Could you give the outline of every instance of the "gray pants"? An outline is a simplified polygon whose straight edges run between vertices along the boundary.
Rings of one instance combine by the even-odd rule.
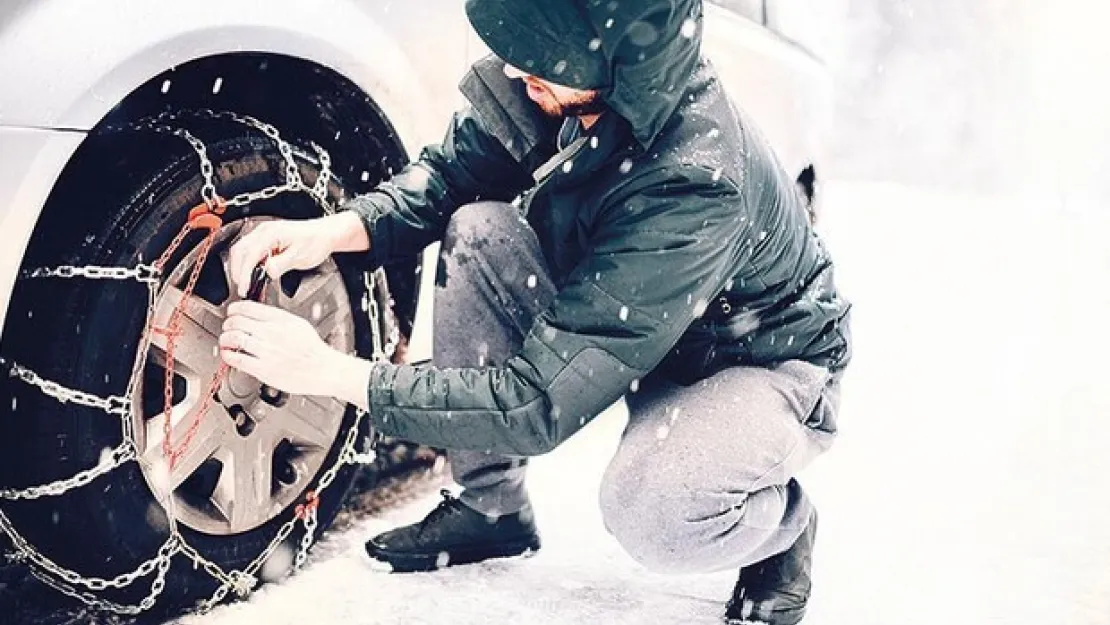
[[[800,536],[813,513],[813,506],[793,476],[830,445],[835,435],[839,382],[825,369],[798,360],[771,367],[731,367],[693,386],[680,386],[650,375],[625,399],[631,415],[617,451],[604,476],[599,498],[605,526],[631,556],[651,569],[672,572],[708,572],[743,567],[785,550]],[[445,368],[497,365],[518,350],[535,317],[557,296],[534,232],[511,205],[486,202],[464,206],[452,217],[443,243],[435,293],[434,363]],[[524,482],[527,459],[467,451],[448,451],[454,478],[464,489],[460,497],[469,507],[490,515],[513,513],[529,507]]]

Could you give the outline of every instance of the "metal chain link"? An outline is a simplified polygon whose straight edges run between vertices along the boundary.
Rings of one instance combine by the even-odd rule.
[[[44,496],[57,496],[74,489],[87,485],[97,478],[132,460],[136,460],[138,455],[134,445],[131,441],[125,440],[121,445],[113,449],[94,467],[79,472],[71,477],[62,479],[46,484],[19,489],[0,489],[0,498],[10,500],[27,500],[40,498]]]
[[[304,564],[307,558],[307,554],[314,542],[317,525],[317,513],[315,507],[305,514],[304,523],[304,531],[300,543],[300,547],[295,557],[294,568],[299,570]]]
[[[316,537],[318,522],[315,506],[309,507],[303,517],[294,517],[281,526],[267,547],[243,570],[227,572],[189,545],[178,532],[172,495],[163,500],[159,499],[168,514],[171,535],[154,556],[130,572],[108,579],[84,576],[58,565],[26,542],[0,509],[0,529],[10,538],[15,550],[8,557],[31,564],[31,573],[51,587],[94,608],[123,615],[137,615],[153,607],[166,586],[166,576],[176,554],[182,554],[221,583],[210,598],[197,603],[202,613],[222,602],[229,592],[245,598],[258,583],[258,572],[280,546],[289,538],[299,521],[305,526],[293,566],[301,568]],[[311,196],[325,214],[335,213],[327,189],[332,177],[330,156],[323,148],[312,142],[320,165],[314,185],[308,187],[301,176],[292,145],[282,139],[276,128],[253,117],[230,112],[204,111],[159,114],[122,128],[109,126],[108,131],[145,130],[181,137],[188,142],[200,161],[202,180],[201,196],[212,211],[221,203],[215,183],[215,171],[204,143],[186,129],[172,127],[167,123],[185,116],[235,122],[256,129],[275,142],[286,164],[284,184],[235,196],[225,204],[238,207],[296,190]],[[63,403],[72,403],[102,410],[121,419],[122,443],[93,467],[64,480],[22,489],[0,489],[0,499],[32,499],[49,495],[59,495],[79,487],[129,461],[139,459],[129,397],[133,397],[151,346],[151,337],[145,332],[136,353],[125,397],[115,396],[104,398],[50,381],[21,365],[0,360],[0,368],[7,366],[9,374]],[[148,286],[147,326],[153,318],[162,287],[159,266],[140,264],[132,268],[70,265],[32,270],[20,275],[21,279],[60,278],[135,280]],[[359,410],[335,463],[323,474],[311,496],[317,497],[333,483],[340,469],[346,464],[373,463],[375,453],[358,453],[356,441],[365,413]],[[364,277],[365,292],[363,302],[371,328],[374,361],[389,358],[396,346],[382,343],[376,276],[368,271]],[[150,592],[136,605],[122,605],[80,590],[76,586],[97,592],[112,588],[124,588],[154,572]]]
[[[65,265],[52,268],[41,268],[25,271],[20,274],[20,279],[57,278],[69,279],[79,277],[89,279],[114,280],[134,280],[142,283],[159,284],[161,277],[160,271],[152,265],[140,264],[132,268],[128,267],[110,267],[91,265],[81,267]]]
[[[309,192],[327,215],[333,215],[335,211],[328,199],[328,186],[331,180],[332,175],[330,154],[323,148],[314,142],[310,145],[316,153],[321,166],[320,166],[316,181]]]
[[[4,530],[11,540],[18,558],[38,565],[40,569],[50,573],[56,579],[72,585],[79,585],[94,591],[100,591],[110,588],[125,588],[136,580],[153,572],[161,560],[171,558],[180,549],[181,539],[177,533],[172,533],[159,549],[155,557],[141,564],[133,571],[121,574],[111,579],[83,576],[73,571],[60,566],[36,550],[17,532],[6,515],[0,510],[0,529]]]
[[[131,401],[128,397],[112,396],[105,398],[86,392],[66,387],[56,382],[44,379],[36,373],[16,363],[10,363],[9,375],[37,388],[44,394],[64,404],[71,403],[101,410],[109,414],[119,416],[131,416]]]

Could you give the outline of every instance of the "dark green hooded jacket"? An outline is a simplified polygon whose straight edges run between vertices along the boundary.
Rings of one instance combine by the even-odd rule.
[[[681,383],[692,383],[731,365],[763,366],[798,358],[839,371],[849,361],[848,305],[834,290],[831,261],[808,223],[804,202],[763,138],[729,100],[710,65],[700,57],[701,0],[644,0],[618,3],[593,0],[467,0],[467,12],[477,32],[497,55],[477,63],[461,84],[471,106],[456,114],[442,144],[426,148],[416,162],[373,191],[346,204],[362,216],[371,239],[370,261],[376,266],[410,254],[441,238],[454,210],[477,199],[515,201],[535,230],[559,292],[556,302],[537,318],[519,353],[499,367],[464,369],[378,364],[372,370],[369,393],[371,419],[380,433],[434,446],[532,456],[554,449],[654,370]],[[556,147],[561,121],[546,118],[527,97],[520,80],[510,81],[502,71],[505,61],[540,77],[573,87],[601,89],[609,111],[561,151]]]

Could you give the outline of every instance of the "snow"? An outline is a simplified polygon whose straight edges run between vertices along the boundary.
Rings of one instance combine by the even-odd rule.
[[[801,476],[822,514],[814,565],[815,588],[807,625],[938,625],[1044,624],[1099,625],[1110,623],[1110,492],[1104,485],[1110,466],[1110,398],[1106,381],[1110,336],[1101,326],[1110,307],[1110,290],[1105,288],[1110,252],[1102,240],[1110,221],[1106,211],[1054,197],[990,198],[933,193],[904,186],[827,184],[822,223],[845,296],[854,303],[855,360],[845,380],[838,443]],[[361,543],[375,533],[421,518],[439,498],[431,494],[411,505],[326,536],[303,571],[280,584],[265,587],[246,602],[178,621],[180,625],[343,623],[350,625],[397,624],[717,624],[736,572],[668,577],[643,570],[605,533],[596,504],[600,476],[618,440],[626,416],[619,404],[553,453],[535,460],[528,476],[545,547],[534,557],[443,570],[431,574],[393,575],[373,570]]]
[[[631,560],[604,531],[596,504],[601,473],[617,442],[626,416],[619,406],[587,425],[583,433],[548,456],[534,460],[528,476],[544,546],[535,556],[440,570],[434,573],[395,575],[385,572],[367,558],[361,544],[370,536],[398,525],[418,521],[440,498],[433,493],[402,509],[360,523],[342,534],[329,534],[314,551],[305,570],[279,585],[265,586],[244,603],[219,608],[208,615],[182,618],[178,625],[206,625],[336,623],[351,625],[450,623],[454,625],[501,623],[557,624],[582,623],[632,624],[653,623],[718,623],[722,597],[730,591],[735,573],[680,578],[648,573]]]

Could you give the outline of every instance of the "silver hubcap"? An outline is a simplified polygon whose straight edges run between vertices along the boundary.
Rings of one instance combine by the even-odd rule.
[[[194,437],[171,470],[163,453],[164,403],[162,392],[167,360],[167,339],[164,334],[154,333],[143,381],[132,396],[136,434],[146,480],[160,498],[172,495],[178,521],[198,531],[219,535],[245,532],[264,524],[289,507],[308,487],[338,436],[346,406],[332,398],[285,395],[234,369],[208,406]],[[176,339],[174,351],[175,388],[171,414],[173,449],[181,448],[219,362],[217,342],[228,304],[238,299],[226,273],[229,246],[263,220],[245,219],[221,228],[196,291],[185,303],[181,335]],[[305,273],[291,296],[270,282],[263,301],[307,318],[332,347],[348,353],[354,353],[354,328],[348,293],[335,263],[329,260],[314,271]],[[199,253],[193,249],[168,277],[155,311],[154,327],[164,327],[184,295],[183,288]]]

